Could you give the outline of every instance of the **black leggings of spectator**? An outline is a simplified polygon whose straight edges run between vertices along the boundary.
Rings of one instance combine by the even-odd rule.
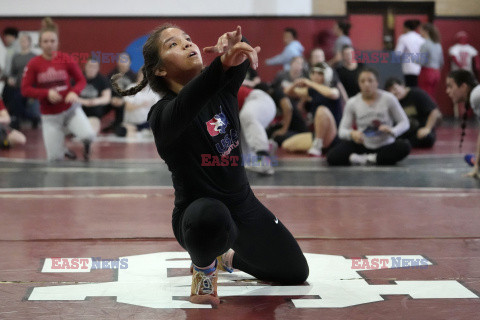
[[[418,129],[414,128],[412,130],[412,128],[409,130],[401,136],[400,135],[400,139],[405,139],[409,140],[410,143],[413,148],[432,148],[436,140],[436,135],[435,131],[431,131],[431,133],[424,137],[425,138],[420,139],[417,137],[417,133]]]
[[[377,154],[376,164],[381,165],[393,165],[408,156],[411,150],[411,146],[408,140],[398,139],[393,143],[376,149],[368,149],[363,145],[350,141],[343,140],[327,153],[327,160],[329,165],[336,166],[334,165],[345,166],[350,165],[350,161],[349,158],[352,153],[361,154],[370,154],[374,153]]]

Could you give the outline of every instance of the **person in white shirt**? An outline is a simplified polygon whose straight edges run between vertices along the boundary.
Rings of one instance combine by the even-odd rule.
[[[457,42],[449,48],[449,54],[451,61],[451,71],[453,71],[461,69],[466,70],[478,76],[480,73],[480,58],[477,51],[474,47],[469,44],[469,35],[464,31],[459,31],[455,36]]]
[[[464,120],[462,124],[462,133],[460,147],[462,146],[463,139],[465,135],[465,130],[468,111],[471,108],[480,123],[480,86],[477,82],[472,73],[465,70],[457,70],[451,72],[446,79],[446,92],[454,103],[465,103],[466,111],[464,115]],[[480,178],[479,166],[480,154],[480,131],[477,139],[475,155],[471,156],[467,155],[464,159],[473,166],[473,170],[466,175],[470,177]]]
[[[378,72],[374,69],[365,66],[359,74],[360,93],[349,99],[345,107],[338,131],[339,137],[343,140],[327,153],[327,160],[329,165],[349,165],[353,164],[360,165],[393,165],[406,157],[410,152],[411,146],[408,140],[396,139],[410,128],[409,121],[398,100],[394,95],[378,88]],[[356,129],[353,128],[356,123]]]
[[[404,77],[406,87],[416,87],[418,84],[418,76],[421,70],[421,65],[414,62],[408,57],[405,56],[408,55],[413,54],[409,57],[418,57],[421,47],[425,41],[425,40],[420,34],[415,31],[420,24],[420,20],[406,20],[404,23],[404,33],[400,36],[399,36],[395,50],[395,54],[403,56],[409,62],[402,63],[402,70]]]

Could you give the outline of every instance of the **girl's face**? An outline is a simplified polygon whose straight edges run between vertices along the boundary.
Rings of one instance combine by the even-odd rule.
[[[390,87],[388,91],[391,93],[399,100],[403,99],[406,95],[407,94],[406,87],[402,85],[396,83]]]
[[[309,75],[311,80],[314,82],[319,84],[323,84],[324,82],[324,74],[323,72],[311,71]]]
[[[168,28],[163,31],[159,38],[159,54],[163,66],[159,69],[157,74],[167,79],[173,80],[180,83],[185,84],[202,71],[203,63],[200,51],[197,45],[193,43],[188,34],[186,34],[183,30],[176,28]]]
[[[364,95],[369,97],[374,95],[378,88],[378,82],[375,76],[372,72],[368,72],[366,71],[360,73],[358,81],[359,81],[359,86],[362,93]]]
[[[455,82],[453,78],[449,77],[447,77],[446,82],[446,92],[450,98],[451,98],[453,103],[465,102],[467,98],[467,87],[469,87],[465,84],[460,85],[462,86],[458,86]]]
[[[40,42],[40,46],[42,50],[45,55],[50,56],[55,52],[58,50],[58,37],[56,33],[51,31],[47,31],[42,34],[41,35]]]

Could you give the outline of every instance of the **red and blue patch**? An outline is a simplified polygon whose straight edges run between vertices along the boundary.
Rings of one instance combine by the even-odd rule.
[[[227,126],[228,126],[228,121],[226,116],[223,112],[221,106],[220,108],[220,113],[215,115],[212,119],[208,120],[206,123],[207,130],[212,137],[216,136],[221,133],[221,134],[225,134]]]

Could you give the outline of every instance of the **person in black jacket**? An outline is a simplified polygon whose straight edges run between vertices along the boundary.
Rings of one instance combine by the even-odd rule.
[[[244,79],[248,68],[257,69],[259,47],[253,49],[242,36],[240,27],[221,36],[215,46],[204,48],[204,52],[219,55],[208,67],[204,68],[200,50],[183,30],[171,25],[164,25],[152,32],[143,49],[145,64],[142,68],[145,78],[139,85],[128,90],[118,90],[123,95],[133,95],[147,85],[164,97],[150,109],[148,120],[153,132],[158,153],[171,170],[175,194],[175,204],[172,221],[174,234],[180,245],[188,251],[193,263],[193,275],[190,302],[219,305],[216,285],[218,271],[230,271],[234,267],[262,280],[286,284],[301,284],[307,279],[309,271],[307,262],[298,244],[292,235],[276,216],[260,203],[251,190],[242,161],[241,149],[239,145],[240,127],[237,93]],[[115,86],[116,75],[112,79]]]

